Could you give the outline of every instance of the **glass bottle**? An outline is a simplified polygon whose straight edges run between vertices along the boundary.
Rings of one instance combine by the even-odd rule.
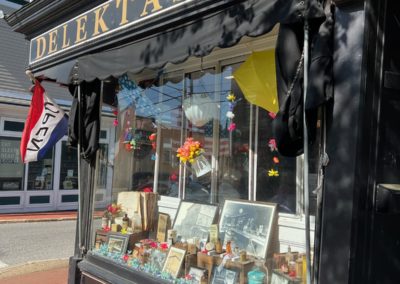
[[[231,241],[229,241],[231,240],[227,241],[226,246],[226,253],[228,254],[232,254]]]
[[[128,229],[129,223],[129,219],[126,213],[122,220],[122,229],[126,231]]]
[[[133,223],[132,228],[133,226],[133,231],[136,232],[141,232],[142,230],[142,224],[141,217],[138,212],[139,211],[134,211],[133,218],[132,218]]]
[[[218,237],[218,240],[216,244],[215,243],[215,247],[216,253],[221,254],[222,252],[222,245],[220,240]]]

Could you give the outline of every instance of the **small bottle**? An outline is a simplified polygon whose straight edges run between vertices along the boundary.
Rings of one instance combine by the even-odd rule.
[[[220,240],[218,237],[218,240],[216,244],[215,245],[215,250],[217,254],[221,254],[222,252],[222,245]]]
[[[226,253],[228,254],[232,254],[231,241],[229,241],[231,240],[227,241],[226,246]]]
[[[133,219],[133,231],[136,232],[141,232],[142,230],[142,226],[141,217],[136,210],[135,212],[134,210]]]
[[[122,220],[122,229],[126,231],[128,229],[129,223],[129,219],[126,213]]]

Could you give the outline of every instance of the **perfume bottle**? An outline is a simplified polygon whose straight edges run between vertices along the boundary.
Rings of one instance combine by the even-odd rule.
[[[132,219],[133,225],[132,225],[134,233],[135,232],[141,232],[142,230],[142,224],[141,217],[137,211],[134,211],[133,217]]]

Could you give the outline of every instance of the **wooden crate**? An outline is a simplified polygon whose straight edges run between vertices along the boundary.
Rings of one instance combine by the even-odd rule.
[[[136,243],[143,239],[147,239],[149,234],[146,230],[142,232],[137,232],[130,234],[126,234],[124,235],[129,235],[129,239],[128,246],[127,250],[133,250],[135,246],[135,242]],[[106,243],[108,235],[110,234],[117,235],[122,235],[121,233],[117,232],[106,232],[100,229],[96,231],[95,244],[98,240],[102,243]]]
[[[240,275],[239,284],[243,284],[247,283],[247,274],[254,266],[254,262],[253,260],[249,260],[242,262],[238,260],[236,261],[232,261],[228,260],[224,266],[228,269],[235,269],[240,271]],[[222,263],[222,259],[219,255],[215,256],[210,256],[206,254],[199,252],[197,255],[197,266],[199,267],[206,268],[208,271],[208,279],[211,280],[211,277],[213,266],[216,266]]]

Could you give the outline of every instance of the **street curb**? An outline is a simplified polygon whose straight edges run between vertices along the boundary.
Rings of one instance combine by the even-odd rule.
[[[16,219],[4,220],[0,220],[0,224],[15,223],[21,223],[40,222],[47,222],[58,221],[75,220],[78,218],[74,217],[63,217],[61,218],[57,218],[39,219]]]
[[[32,261],[21,264],[13,265],[5,267],[0,269],[0,279],[4,279],[17,276],[19,275],[23,275],[36,272],[44,271],[68,267],[69,262],[69,258],[63,258],[59,259],[54,259],[42,260]]]

